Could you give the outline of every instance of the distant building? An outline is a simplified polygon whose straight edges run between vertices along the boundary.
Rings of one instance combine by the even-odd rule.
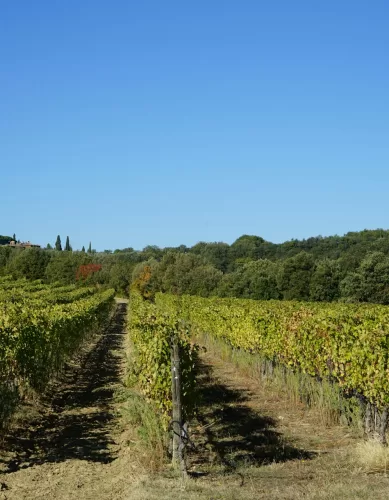
[[[16,241],[12,240],[11,240],[8,246],[15,248],[41,248],[41,246],[36,244],[32,244],[30,241],[17,243]]]

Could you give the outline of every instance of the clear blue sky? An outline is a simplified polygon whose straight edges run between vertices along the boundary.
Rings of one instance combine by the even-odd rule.
[[[341,234],[366,228],[389,228],[389,3],[385,0],[270,1],[250,0],[142,1],[56,0],[20,0],[0,3],[0,234],[16,234],[18,238],[44,244],[69,235],[74,248],[91,243],[98,250],[128,247],[192,245],[201,240],[232,242],[242,234],[256,234],[274,242],[317,235]]]

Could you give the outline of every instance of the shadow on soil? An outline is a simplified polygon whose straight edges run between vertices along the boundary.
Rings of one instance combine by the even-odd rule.
[[[225,472],[232,472],[243,466],[257,466],[277,462],[284,462],[296,459],[311,459],[315,457],[315,453],[300,449],[287,442],[283,435],[276,430],[277,424],[276,420],[267,416],[263,416],[244,403],[250,400],[250,395],[248,391],[237,391],[215,379],[212,366],[200,362],[199,369],[200,374],[199,378],[197,420],[201,431],[194,438],[196,449],[189,452],[188,460],[190,469],[196,466],[197,472],[192,472],[193,477],[207,474],[199,471],[207,464],[221,465]]]
[[[13,429],[12,433],[5,436],[0,450],[7,458],[0,458],[0,462],[5,468],[5,472],[13,472],[19,469],[47,462],[58,462],[70,459],[78,459],[104,463],[108,463],[115,459],[108,446],[112,443],[109,436],[110,424],[114,417],[111,406],[114,390],[113,386],[120,382],[120,357],[114,353],[122,347],[126,310],[126,304],[118,304],[116,312],[109,326],[93,348],[83,359],[79,367],[66,366],[64,375],[44,401],[51,409],[34,421],[27,422],[24,428]]]

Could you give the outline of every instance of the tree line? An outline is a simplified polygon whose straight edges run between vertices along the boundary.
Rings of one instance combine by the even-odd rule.
[[[19,250],[0,246],[0,275],[10,274],[16,278],[42,279],[48,282],[58,281],[70,283],[75,281],[79,266],[93,263],[101,266],[101,270],[88,278],[103,285],[112,286],[120,293],[128,293],[132,283],[150,297],[158,290],[171,293],[258,299],[363,302],[389,304],[389,231],[379,229],[348,233],[344,236],[316,237],[277,244],[269,242],[258,236],[243,235],[230,245],[220,242],[209,243],[201,242],[191,247],[184,246],[164,248],[149,245],[140,251],[129,248],[100,252],[93,251],[90,243],[88,250],[73,252],[67,237],[64,251],[56,245],[53,251],[34,249]]]

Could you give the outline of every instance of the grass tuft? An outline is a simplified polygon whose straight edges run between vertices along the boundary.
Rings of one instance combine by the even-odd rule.
[[[356,461],[364,472],[369,473],[383,473],[387,474],[389,471],[389,448],[382,446],[382,444],[376,440],[369,440],[369,441],[358,443],[354,451]]]
[[[164,432],[161,420],[158,414],[151,404],[146,401],[143,395],[133,388],[122,388],[116,392],[116,400],[119,404],[119,410],[126,433],[125,443],[137,457],[140,465],[149,472],[161,471],[166,464],[166,451],[167,447],[166,438],[166,433]]]

